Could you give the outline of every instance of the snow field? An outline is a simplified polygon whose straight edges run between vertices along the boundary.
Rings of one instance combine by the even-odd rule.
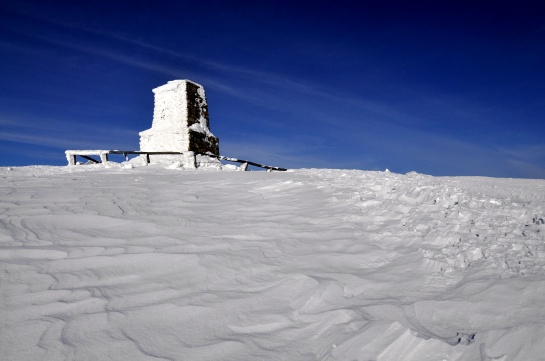
[[[0,168],[0,359],[5,360],[257,360],[541,360],[545,352],[545,274],[545,181],[462,177],[434,177],[415,174],[314,169],[271,173],[259,172],[193,171],[157,167],[85,166]]]

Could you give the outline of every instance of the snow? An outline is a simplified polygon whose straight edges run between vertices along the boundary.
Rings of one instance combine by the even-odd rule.
[[[311,169],[282,172],[239,172],[152,165],[144,167],[111,164],[107,166],[33,167],[0,168],[0,278],[0,360],[237,360],[540,360],[545,352],[545,181],[472,177],[434,177],[413,173],[403,175],[387,172]]]

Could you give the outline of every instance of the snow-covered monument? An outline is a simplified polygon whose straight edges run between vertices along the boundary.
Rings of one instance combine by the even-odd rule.
[[[221,156],[219,152],[219,139],[211,133],[210,128],[208,109],[204,88],[200,85],[189,80],[174,80],[152,90],[155,95],[153,119],[151,128],[140,132],[140,150],[65,150],[66,157],[69,165],[76,165],[78,156],[92,163],[101,163],[106,164],[109,160],[109,155],[116,154],[121,154],[125,156],[125,160],[129,162],[129,155],[138,155],[138,157],[131,159],[131,163],[138,164],[163,163],[171,166],[187,168],[208,167],[221,168],[222,164],[219,160],[243,164],[237,169],[246,170],[249,165],[266,169],[270,171],[275,170],[285,171],[285,168],[269,166],[245,160]],[[92,157],[99,156],[100,160]]]
[[[200,85],[188,80],[174,80],[152,90],[155,95],[155,103],[152,127],[139,133],[140,137],[140,152],[177,152],[199,154],[204,154],[208,152],[219,156],[219,139],[211,133],[210,129],[208,109],[204,88]],[[157,155],[150,154],[150,162],[172,159],[174,155]]]

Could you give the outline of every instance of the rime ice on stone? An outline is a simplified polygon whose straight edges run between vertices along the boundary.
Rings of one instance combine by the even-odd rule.
[[[204,88],[200,85],[188,80],[173,80],[162,86],[153,89],[155,96],[155,106],[152,127],[140,133],[140,150],[152,152],[192,152],[199,154],[210,152],[214,154],[219,154],[219,140],[210,131],[208,110]],[[169,156],[155,156],[151,158],[159,161],[166,158],[173,158]]]

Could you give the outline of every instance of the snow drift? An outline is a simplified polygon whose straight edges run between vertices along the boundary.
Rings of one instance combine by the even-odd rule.
[[[258,172],[192,171],[178,169],[87,166],[0,168],[1,185],[0,262],[0,360],[487,360],[540,360],[545,356],[545,180],[498,179],[470,177],[434,177],[417,174],[313,169],[273,173]]]

